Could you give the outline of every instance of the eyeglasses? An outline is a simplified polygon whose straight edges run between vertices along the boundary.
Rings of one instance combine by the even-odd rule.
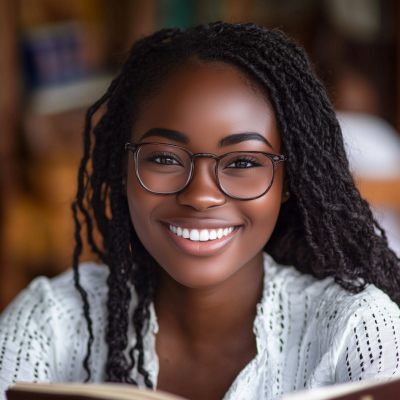
[[[124,148],[131,150],[134,156],[136,176],[141,185],[149,192],[158,195],[167,195],[179,193],[187,187],[193,177],[194,165],[194,159],[201,157],[213,158],[216,162],[215,169],[216,181],[221,191],[231,198],[238,200],[251,200],[256,199],[266,194],[273,184],[276,168],[279,163],[286,160],[285,156],[278,154],[254,151],[240,151],[232,152],[219,156],[207,153],[199,153],[193,154],[186,149],[176,145],[161,143],[140,143],[136,144],[126,143]]]

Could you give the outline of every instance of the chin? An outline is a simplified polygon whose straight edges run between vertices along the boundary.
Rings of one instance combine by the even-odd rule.
[[[194,289],[200,289],[215,286],[225,281],[236,272],[232,264],[225,266],[218,260],[203,259],[197,260],[188,260],[180,265],[176,265],[171,266],[164,262],[163,269],[173,280],[186,287]]]

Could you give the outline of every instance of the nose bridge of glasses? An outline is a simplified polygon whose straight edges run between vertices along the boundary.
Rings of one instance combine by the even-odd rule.
[[[211,153],[197,153],[192,156],[193,168],[193,170],[200,169],[198,164],[196,168],[195,166],[195,161],[196,159],[205,158],[210,158],[215,161],[218,162],[218,156],[215,155]],[[210,163],[206,163],[206,165],[213,165],[213,170],[215,170],[216,164],[209,162]],[[202,170],[203,168],[204,167],[200,167]],[[191,172],[194,173],[194,171]],[[211,172],[211,167],[210,170]]]
[[[210,158],[215,161],[218,162],[218,156],[215,155],[211,153],[197,153],[192,156],[193,167],[192,170],[192,180],[196,174],[207,174],[207,170],[208,171],[208,175],[212,180],[212,181],[218,185],[215,174],[216,166],[218,164],[214,164],[212,161],[201,163],[195,163],[196,158],[197,159],[204,158]]]
[[[219,157],[211,153],[197,153],[192,156],[192,158],[193,160],[197,158],[211,158],[215,160],[219,159],[217,158]]]

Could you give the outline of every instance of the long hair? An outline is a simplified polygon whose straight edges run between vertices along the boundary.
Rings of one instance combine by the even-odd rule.
[[[135,43],[126,62],[104,96],[87,111],[84,135],[84,153],[79,170],[77,198],[73,204],[76,245],[73,261],[75,284],[82,297],[89,335],[84,366],[90,379],[89,361],[93,339],[92,325],[87,295],[79,282],[78,259],[82,249],[81,228],[82,215],[87,228],[87,239],[93,250],[109,268],[108,320],[106,339],[108,346],[106,377],[107,381],[136,383],[129,376],[135,364],[147,387],[153,386],[144,367],[143,336],[149,320],[149,307],[153,299],[156,263],[139,240],[132,225],[124,192],[124,143],[128,141],[141,105],[154,94],[163,82],[193,61],[205,63],[219,62],[238,68],[267,95],[273,107],[287,160],[285,177],[291,193],[290,199],[282,205],[276,226],[264,249],[279,263],[294,266],[301,272],[311,274],[319,279],[330,276],[347,291],[358,292],[371,282],[388,294],[395,301],[400,304],[399,275],[400,261],[388,247],[386,235],[373,216],[368,203],[361,196],[350,173],[340,127],[322,84],[316,77],[303,50],[278,30],[269,30],[253,24],[232,24],[217,22],[190,29],[164,29]],[[136,336],[136,344],[129,351],[129,360],[125,356],[132,284],[138,300],[132,321]],[[94,144],[91,137],[91,120],[94,113],[107,101],[106,112],[93,130]],[[93,231],[96,226],[104,241],[100,247],[94,242]],[[92,167],[90,174],[88,166],[89,161]]]

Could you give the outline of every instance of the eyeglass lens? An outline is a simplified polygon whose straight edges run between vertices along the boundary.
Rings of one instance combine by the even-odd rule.
[[[139,178],[144,186],[151,191],[163,194],[171,193],[181,190],[186,184],[190,176],[191,162],[190,155],[183,150],[172,146],[155,144],[151,144],[142,147],[138,150],[137,157],[137,169]],[[255,153],[238,152],[227,156],[221,159],[218,166],[218,175],[220,183],[225,192],[234,197],[245,199],[253,198],[259,196],[265,192],[271,184],[273,178],[274,168],[273,163],[269,157],[263,154]]]

